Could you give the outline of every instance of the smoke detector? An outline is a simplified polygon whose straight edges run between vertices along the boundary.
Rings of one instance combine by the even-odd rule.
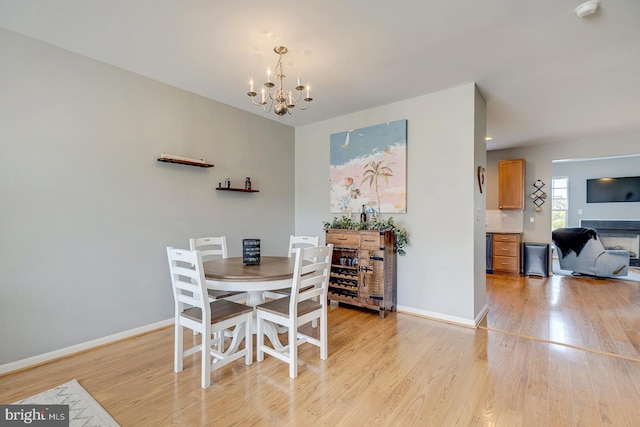
[[[575,12],[578,17],[582,18],[592,14],[596,12],[600,4],[600,0],[590,0],[584,3],[583,3],[576,7]]]

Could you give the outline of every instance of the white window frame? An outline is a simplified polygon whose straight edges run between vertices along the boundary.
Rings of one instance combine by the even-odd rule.
[[[569,213],[569,176],[552,176],[551,191],[551,197],[552,201],[551,206],[551,229],[558,228],[553,225],[554,212],[564,212],[564,216],[565,222],[563,228],[568,226],[567,222]],[[554,209],[555,204],[554,202],[557,197],[556,192],[556,188],[562,188],[566,189],[566,195],[567,193],[565,209]],[[559,180],[566,180],[566,187],[557,187],[555,182]]]

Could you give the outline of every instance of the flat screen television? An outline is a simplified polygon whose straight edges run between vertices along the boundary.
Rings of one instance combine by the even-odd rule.
[[[588,179],[586,193],[587,203],[601,203],[624,202],[640,202],[640,176],[634,177],[603,178],[595,179]]]

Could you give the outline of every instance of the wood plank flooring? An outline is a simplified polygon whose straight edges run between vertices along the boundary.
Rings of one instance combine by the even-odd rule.
[[[548,278],[526,277],[512,277],[497,275],[487,275],[487,291],[489,311],[481,326],[489,329],[562,344],[614,356],[640,361],[640,282],[554,275]]]
[[[198,425],[223,426],[365,426],[640,426],[639,284],[561,277],[544,279],[488,275],[487,282],[489,313],[483,328],[473,329],[397,313],[382,319],[372,312],[332,305],[329,314],[329,359],[321,362],[317,348],[309,346],[300,347],[299,378],[290,380],[287,365],[267,355],[264,362],[246,366],[241,360],[213,373],[211,389],[203,390],[199,387],[199,356],[187,357],[183,373],[172,372],[173,329],[167,328],[0,378],[0,403],[9,403],[76,378],[122,426]],[[185,334],[186,342],[198,339],[190,334]]]

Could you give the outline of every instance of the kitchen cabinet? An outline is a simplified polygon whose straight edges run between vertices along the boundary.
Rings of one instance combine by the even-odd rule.
[[[497,273],[510,273],[519,274],[520,272],[521,260],[521,244],[522,238],[520,233],[493,233],[493,271]]]
[[[498,165],[499,195],[499,209],[506,210],[524,210],[524,191],[525,169],[525,159],[513,159],[511,160],[500,160]]]

